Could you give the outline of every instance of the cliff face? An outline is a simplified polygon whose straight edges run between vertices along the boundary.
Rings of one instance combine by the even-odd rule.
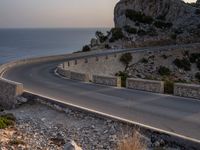
[[[116,5],[115,10],[115,23],[116,27],[122,27],[128,24],[128,25],[132,25],[134,26],[135,21],[131,21],[131,19],[126,15],[126,11],[129,10],[133,10],[137,12],[141,12],[145,14],[144,15],[153,17],[153,19],[162,20],[166,22],[172,22],[174,27],[180,27],[187,26],[191,24],[193,24],[200,23],[200,16],[196,14],[195,15],[196,8],[190,6],[186,4],[180,0],[122,0]]]
[[[200,6],[200,0],[196,0],[198,1],[196,3],[199,8]]]
[[[115,8],[114,14],[115,28],[122,28],[125,36],[129,41],[132,45],[139,46],[146,46],[153,42],[162,43],[164,40],[166,43],[181,43],[200,42],[200,9],[191,5],[187,4],[180,0],[121,0],[117,4]],[[198,0],[197,5],[200,3],[200,0]]]

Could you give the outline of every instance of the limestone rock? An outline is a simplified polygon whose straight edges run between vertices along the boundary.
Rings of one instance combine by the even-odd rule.
[[[126,41],[129,40],[133,43],[131,45],[136,47],[154,45],[165,45],[178,43],[183,43],[200,42],[200,10],[196,7],[186,3],[181,0],[121,0],[117,4],[114,11],[114,15],[115,27],[124,29],[124,33]],[[200,4],[199,0],[198,0],[196,4]]]
[[[17,104],[22,104],[27,102],[28,101],[27,98],[21,97],[23,96],[19,96],[15,99],[17,100]]]
[[[116,27],[122,27],[126,25],[129,23],[134,24],[133,22],[131,23],[129,19],[125,16],[125,12],[128,8],[137,12],[141,12],[148,16],[150,16],[154,18],[154,19],[159,18],[168,22],[173,22],[174,26],[178,27],[182,27],[187,26],[190,24],[193,24],[200,23],[199,15],[195,15],[195,12],[196,8],[192,7],[189,5],[180,0],[142,0],[144,1],[138,0],[122,0],[116,5],[115,12],[115,23]]]
[[[64,145],[64,150],[82,150],[82,148],[80,148],[72,139],[70,142]]]
[[[196,4],[198,8],[199,7],[200,9],[200,0],[197,0]]]

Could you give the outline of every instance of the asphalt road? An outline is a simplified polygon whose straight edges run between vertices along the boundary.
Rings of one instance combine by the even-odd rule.
[[[193,138],[200,141],[200,101],[192,99],[186,98],[177,97],[146,92],[126,89],[122,89],[86,83],[65,79],[60,78],[53,73],[54,69],[59,62],[48,62],[44,63],[39,63],[24,65],[19,66],[5,72],[4,77],[11,80],[23,83],[26,90],[66,102],[70,103],[112,115],[157,128],[178,134],[188,137]]]

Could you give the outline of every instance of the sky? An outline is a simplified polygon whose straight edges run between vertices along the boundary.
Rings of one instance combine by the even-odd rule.
[[[114,26],[113,17],[114,5],[120,0],[0,0],[0,28],[61,28],[70,27],[77,28],[81,27],[85,28],[90,27],[110,27]],[[184,0],[189,2],[193,2],[197,0]]]

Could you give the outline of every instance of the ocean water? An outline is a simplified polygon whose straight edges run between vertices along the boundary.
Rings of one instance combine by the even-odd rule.
[[[89,28],[87,29],[67,28],[65,29],[0,29],[0,64],[10,61],[25,58],[35,57],[40,56],[44,56],[60,54],[64,54],[76,51],[81,50],[83,45],[88,44],[93,37],[95,36],[95,32],[98,30],[105,32],[109,30],[108,28]]]

